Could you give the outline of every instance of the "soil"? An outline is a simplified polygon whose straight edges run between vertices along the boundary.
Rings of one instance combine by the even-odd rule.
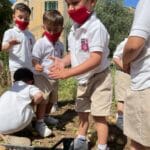
[[[51,115],[55,117],[60,120],[60,122],[58,126],[54,127],[50,126],[50,127],[53,131],[53,135],[50,137],[46,138],[42,138],[38,136],[36,132],[32,129],[32,132],[28,130],[23,131],[16,134],[14,135],[18,136],[22,136],[30,138],[32,142],[32,146],[43,147],[49,147],[50,149],[59,150],[63,150],[63,149],[67,150],[69,148],[67,148],[70,143],[75,136],[76,136],[78,128],[78,123],[79,125],[77,114],[74,110],[74,101],[63,101],[58,103],[59,108],[56,112]],[[128,150],[128,144],[127,139],[123,134],[121,130],[115,126],[115,120],[113,114],[111,115],[113,116],[108,117],[109,129],[108,145],[110,148],[110,150]],[[88,133],[88,137],[90,140],[90,144],[91,150],[96,150],[96,142],[97,138],[96,133],[94,127],[94,123],[91,117],[90,118],[90,125]],[[34,122],[33,125],[34,127]]]

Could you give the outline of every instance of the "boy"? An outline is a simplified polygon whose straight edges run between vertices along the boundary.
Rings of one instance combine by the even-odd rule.
[[[117,101],[117,119],[116,117],[117,121],[116,123],[117,127],[119,127],[122,131],[123,129],[123,115],[124,103],[124,99],[126,95],[126,92],[129,87],[130,82],[130,78],[129,74],[123,72],[123,66],[122,61],[123,49],[127,41],[127,38],[125,38],[117,47],[113,55],[113,62],[115,63],[116,67],[117,71],[116,69],[115,76],[115,98]]]
[[[45,111],[44,107],[47,106],[43,100],[43,94],[38,88],[33,85],[34,81],[33,74],[29,69],[25,68],[19,68],[14,74],[14,81],[15,81],[11,88],[3,94],[0,98],[0,111],[1,109],[0,118],[0,133],[5,134],[11,134],[19,131],[23,129],[29,125],[30,124],[34,114],[33,110],[32,105],[37,105],[39,108],[37,112],[36,113],[37,117],[37,121],[36,124],[39,124],[39,120],[43,120]],[[50,129],[46,126],[44,122],[42,124],[43,130],[37,132],[43,137],[49,136],[52,133]]]
[[[150,149],[150,133],[149,135],[150,127],[150,103],[149,99],[150,95],[150,15],[150,11],[149,7],[150,5],[150,1],[148,0],[140,0],[136,8],[135,12],[134,19],[128,40],[126,45],[125,46],[123,56],[123,65],[124,69],[126,72],[130,72],[131,78],[131,84],[130,89],[127,94],[127,96],[125,100],[124,127],[124,132],[130,139],[131,137],[131,142],[130,149],[133,150],[139,150]]]
[[[58,120],[50,116],[49,115],[49,114],[54,103],[57,102],[58,96],[58,82],[57,80],[53,80],[48,77],[49,69],[53,62],[50,57],[53,56],[62,57],[63,49],[63,45],[58,39],[63,29],[63,16],[56,10],[49,10],[51,11],[46,11],[43,15],[43,28],[45,32],[44,31],[43,37],[38,40],[37,41],[34,46],[32,54],[33,58],[33,60],[32,60],[35,70],[35,82],[36,86],[40,88],[43,92],[44,94],[44,98],[47,102],[47,105],[45,115],[45,119],[46,124],[56,125],[58,124]]]
[[[14,26],[12,29],[7,29],[9,30],[5,31],[2,43],[2,50],[10,52],[9,53],[9,66],[12,82],[13,80],[13,75],[16,70],[21,67],[26,67],[30,69],[32,68],[31,55],[31,53],[35,40],[33,36],[28,30],[27,28],[28,28],[30,17],[31,12],[30,8],[26,5],[22,3],[18,3],[14,6],[13,13],[13,20],[15,25]]]
[[[98,138],[98,150],[106,150],[107,146],[108,128],[106,120],[106,116],[110,115],[111,99],[112,92],[111,85],[111,76],[108,68],[109,66],[108,56],[109,52],[108,43],[109,45],[109,35],[105,27],[97,17],[93,10],[97,0],[76,0],[78,1],[70,0],[66,0],[68,7],[68,12],[70,17],[74,22],[69,35],[68,40],[69,49],[70,53],[64,57],[61,61],[59,61],[60,65],[55,67],[51,67],[50,77],[57,79],[59,78],[64,79],[75,75],[78,82],[77,96],[76,105],[76,110],[78,113],[80,122],[79,125],[78,135],[75,139],[73,149],[88,149],[87,141],[86,138],[86,134],[88,129],[89,123],[88,118],[90,111],[94,119],[96,126]],[[66,66],[71,64],[73,68],[65,69],[59,66]]]

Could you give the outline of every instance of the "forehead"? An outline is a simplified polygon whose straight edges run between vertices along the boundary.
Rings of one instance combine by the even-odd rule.
[[[84,0],[66,0],[67,3],[76,3]]]
[[[16,16],[21,15],[28,17],[31,15],[26,11],[16,10],[15,11],[14,15]]]
[[[83,4],[89,1],[90,0],[65,0],[67,4],[74,4],[72,5],[82,3]]]

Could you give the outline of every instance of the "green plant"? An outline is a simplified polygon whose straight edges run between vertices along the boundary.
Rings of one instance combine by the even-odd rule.
[[[9,86],[11,82],[10,81],[10,77],[8,65],[8,53],[4,52],[1,52],[0,55],[0,60],[2,61],[3,65],[2,71],[0,75],[0,93],[4,92]]]
[[[112,57],[113,53],[113,52],[115,49],[117,44],[121,42],[122,40],[128,36],[131,26],[133,18],[134,9],[132,8],[124,7],[123,2],[123,0],[101,0],[97,1],[97,4],[95,9],[97,13],[97,15],[104,24],[106,27],[110,35],[110,41],[109,45],[110,51],[110,57]]]
[[[59,99],[62,100],[74,100],[76,97],[76,90],[77,84],[75,79],[74,78],[70,78],[65,80],[60,80],[59,83]]]

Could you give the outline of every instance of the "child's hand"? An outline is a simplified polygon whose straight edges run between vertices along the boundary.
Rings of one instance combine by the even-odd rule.
[[[71,77],[71,69],[66,68],[64,69],[65,68],[61,69],[56,68],[52,70],[51,70],[49,74],[49,77],[53,79],[65,79],[69,77]]]
[[[34,67],[36,71],[41,72],[43,71],[43,67],[39,64],[36,64]]]
[[[56,70],[59,69],[64,69],[64,65],[65,66],[62,60],[63,59],[61,59],[57,57],[49,56],[48,58],[54,62],[52,66],[50,67],[50,71]]]
[[[10,46],[12,46],[22,43],[16,39],[13,39],[9,41]]]

